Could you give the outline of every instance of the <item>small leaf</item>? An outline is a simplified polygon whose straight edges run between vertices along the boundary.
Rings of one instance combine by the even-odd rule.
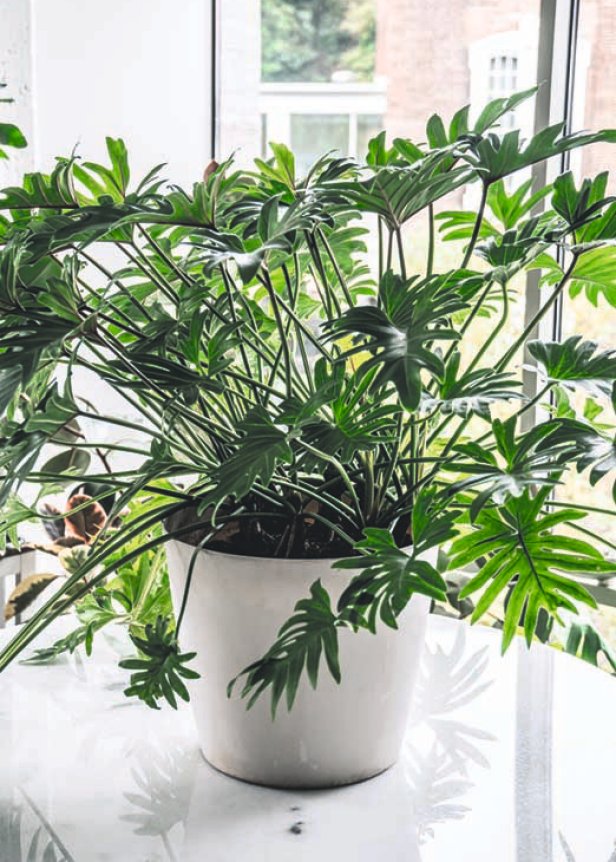
[[[0,145],[9,146],[15,148],[24,148],[28,145],[25,137],[19,128],[13,124],[7,123],[0,123]]]

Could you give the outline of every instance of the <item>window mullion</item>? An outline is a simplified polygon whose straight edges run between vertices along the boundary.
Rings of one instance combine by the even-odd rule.
[[[536,99],[534,125],[535,133],[556,122],[570,122],[572,99],[578,0],[541,0],[537,79],[541,84]],[[541,306],[540,287],[540,271],[535,270],[527,274],[525,293],[525,326],[529,323]],[[552,339],[560,338],[561,301],[560,297],[551,314],[541,322],[536,332],[532,333],[530,338],[540,337]],[[525,349],[524,359],[523,386],[523,394],[531,399],[539,392],[535,361]],[[533,190],[545,187],[563,168],[563,164],[548,165],[542,163],[532,167]],[[540,411],[536,406],[526,412],[523,418],[523,426],[525,430],[536,424]],[[545,207],[545,198],[538,205],[534,214],[539,214]]]

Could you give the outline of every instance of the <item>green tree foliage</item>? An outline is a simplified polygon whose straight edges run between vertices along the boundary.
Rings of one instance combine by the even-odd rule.
[[[296,81],[325,82],[331,80],[332,74],[339,70],[351,71],[358,80],[371,80],[374,72],[375,48],[375,0],[282,0],[261,0],[262,24],[262,79],[269,82],[282,81],[287,82]]]

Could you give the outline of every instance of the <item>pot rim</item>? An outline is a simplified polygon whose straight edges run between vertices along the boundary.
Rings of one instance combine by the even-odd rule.
[[[256,556],[240,554],[229,553],[222,551],[216,551],[205,548],[200,548],[183,541],[179,538],[169,538],[166,542],[175,542],[197,551],[199,553],[211,556],[226,558],[254,563],[271,563],[271,562],[300,565],[310,564],[314,566],[329,563],[332,568],[334,563],[341,560],[354,559],[350,556],[346,557],[295,558],[273,557]],[[400,549],[406,552],[412,548],[412,544]],[[356,559],[362,559],[359,555]]]

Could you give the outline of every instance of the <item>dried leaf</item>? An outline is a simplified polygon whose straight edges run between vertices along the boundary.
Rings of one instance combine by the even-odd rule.
[[[5,606],[4,613],[4,617],[7,622],[18,614],[22,613],[43,591],[50,583],[59,577],[57,574],[49,573],[38,573],[24,578],[15,588],[11,593]]]
[[[38,550],[58,556],[65,549],[83,545],[84,541],[80,536],[74,535],[70,535],[66,536],[62,536],[52,543],[42,545],[42,544],[32,545],[33,549]]]
[[[306,504],[303,508],[303,512],[308,514],[319,513],[321,506],[320,502],[311,498]],[[305,524],[309,526],[313,526],[315,522],[315,518],[305,518]]]

